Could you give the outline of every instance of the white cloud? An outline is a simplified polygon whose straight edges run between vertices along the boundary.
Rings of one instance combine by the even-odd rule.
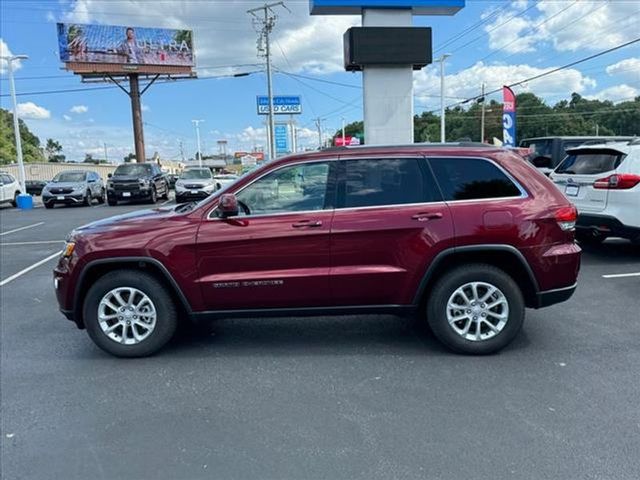
[[[611,65],[606,68],[607,75],[614,76],[625,81],[636,82],[640,82],[640,58],[636,57],[632,57],[621,61]]]
[[[638,23],[640,19],[640,1],[606,1],[602,0],[580,1],[537,1],[534,9],[529,10],[526,15],[518,15],[527,7],[527,2],[514,2],[491,22],[484,27],[489,36],[489,47],[493,50],[499,49],[506,53],[545,51],[545,45],[549,44],[558,52],[585,50],[595,51],[613,47],[633,39],[637,36]]]
[[[17,113],[19,118],[24,119],[30,119],[35,120],[48,119],[51,115],[50,111],[32,102],[26,102],[17,104]]]
[[[8,46],[0,36],[0,56],[5,57],[9,57],[15,54],[10,50]],[[0,73],[5,74],[7,71],[7,60],[0,60]],[[17,60],[12,63],[14,72],[15,71],[21,68],[21,60]]]
[[[238,67],[233,71],[245,71],[257,68],[255,64],[262,65],[265,60],[257,57],[256,42],[258,36],[252,25],[252,18],[245,12],[250,8],[264,5],[263,0],[247,0],[230,2],[187,2],[171,1],[155,2],[151,14],[147,0],[134,0],[118,3],[118,9],[105,9],[103,0],[78,0],[73,3],[71,12],[65,15],[65,20],[87,23],[95,21],[110,24],[121,24],[125,16],[131,15],[140,26],[151,26],[173,28],[190,28],[194,30],[194,39],[199,76],[231,72],[230,68],[219,69],[214,67],[234,65],[248,65]],[[287,4],[292,13],[280,8],[276,8],[278,16],[272,35],[272,49],[275,65],[283,70],[304,71],[311,73],[321,73],[342,71],[342,36],[347,28],[360,22],[357,16],[330,17],[309,15],[307,1],[291,1]]]
[[[76,105],[72,107],[71,107],[69,111],[72,113],[77,114],[82,114],[88,112],[89,108],[87,106],[83,105]]]
[[[474,97],[480,94],[482,82],[486,83],[486,91],[491,91],[499,88],[503,85],[509,85],[544,72],[554,66],[543,69],[526,64],[512,65],[487,65],[479,62],[471,67],[451,75],[447,75],[445,79],[445,96],[467,98]],[[596,87],[596,82],[575,69],[566,69],[515,88],[516,94],[525,91],[530,91],[543,98],[562,96],[567,97],[573,92],[584,94],[588,90]],[[430,108],[437,108],[439,104],[438,96],[440,81],[439,73],[436,66],[431,66],[415,74],[414,81],[416,104]],[[455,103],[455,100],[448,100],[448,104]]]
[[[587,95],[586,98],[588,99],[609,100],[615,103],[631,100],[636,97],[640,96],[640,89],[625,84],[621,84],[606,88],[592,95]]]
[[[72,119],[72,117],[66,114],[63,114],[63,119],[66,121],[71,121]]]

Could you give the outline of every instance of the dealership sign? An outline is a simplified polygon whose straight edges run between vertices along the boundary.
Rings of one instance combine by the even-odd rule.
[[[387,9],[385,10],[398,9],[411,10],[414,15],[453,15],[465,6],[465,0],[310,0],[310,13],[313,15],[350,15],[361,14],[364,9]]]
[[[273,99],[274,114],[302,114],[301,98],[300,96],[292,95],[290,96],[274,96]],[[258,114],[263,115],[268,115],[269,111],[269,101],[267,96],[257,96],[257,106]]]
[[[61,61],[65,63],[85,63],[115,65],[130,65],[194,67],[192,31],[160,28],[148,28],[124,26],[66,23],[57,23],[59,53]]]

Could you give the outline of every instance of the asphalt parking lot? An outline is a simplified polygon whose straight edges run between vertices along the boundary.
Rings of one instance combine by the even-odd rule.
[[[28,211],[0,208],[1,392],[1,477],[8,479],[200,479],[316,479],[430,478],[436,479],[639,479],[640,471],[640,248],[616,239],[585,250],[578,292],[569,302],[539,311],[529,310],[523,332],[512,345],[496,356],[468,357],[451,354],[409,319],[381,316],[227,320],[187,330],[156,357],[125,361],[107,356],[58,312],[50,273],[67,231],[86,222],[147,206],[135,205],[112,207],[92,206]]]

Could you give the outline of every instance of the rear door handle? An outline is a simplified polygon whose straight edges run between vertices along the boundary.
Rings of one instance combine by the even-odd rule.
[[[298,222],[292,224],[293,229],[294,228],[314,228],[321,227],[322,225],[322,221],[319,221],[306,220]]]
[[[427,221],[431,220],[440,219],[443,217],[443,214],[439,212],[432,212],[430,213],[419,213],[412,216],[411,218],[418,221]]]

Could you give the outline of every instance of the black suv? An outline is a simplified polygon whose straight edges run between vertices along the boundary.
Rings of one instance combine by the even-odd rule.
[[[107,198],[109,206],[115,206],[121,200],[145,200],[155,204],[158,198],[168,199],[169,191],[169,183],[166,174],[162,172],[159,166],[154,163],[133,163],[119,165],[113,174],[109,174],[107,185]]]

